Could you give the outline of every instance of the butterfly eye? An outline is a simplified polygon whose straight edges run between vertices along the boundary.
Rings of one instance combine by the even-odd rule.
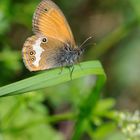
[[[82,52],[78,51],[78,55],[82,54],[80,53]]]
[[[64,47],[66,51],[71,51],[71,48],[68,46],[66,46]]]
[[[47,38],[43,38],[42,41],[44,43],[48,42],[47,41]]]

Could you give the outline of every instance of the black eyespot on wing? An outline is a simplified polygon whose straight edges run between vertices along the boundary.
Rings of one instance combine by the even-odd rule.
[[[34,54],[32,50],[30,53],[30,55],[33,55]]]
[[[42,41],[44,43],[46,43],[48,41],[47,38],[43,38]]]
[[[34,51],[30,51],[30,55],[35,55],[37,53]]]
[[[46,8],[43,10],[47,12],[49,10]]]
[[[33,57],[32,56],[31,61],[35,61],[35,57]]]
[[[31,58],[32,61],[34,61],[34,58]]]

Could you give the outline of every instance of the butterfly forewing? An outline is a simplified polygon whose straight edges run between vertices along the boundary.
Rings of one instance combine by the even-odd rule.
[[[33,30],[35,33],[36,34],[42,34],[44,36],[50,37],[62,41],[62,42],[71,44],[72,47],[75,47],[75,42],[73,36],[73,35],[70,28],[68,23],[63,14],[56,4],[54,3],[50,0],[43,0],[38,6],[34,14],[33,21]]]

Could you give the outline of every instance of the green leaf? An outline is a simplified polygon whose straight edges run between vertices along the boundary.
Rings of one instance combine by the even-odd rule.
[[[102,115],[107,112],[114,107],[115,103],[115,100],[110,98],[109,98],[107,99],[106,99],[99,101],[97,105],[95,111],[94,109],[94,114]]]
[[[61,70],[62,69],[58,68],[56,69],[55,69],[44,71],[39,74],[38,74],[35,76],[22,80],[0,88],[0,96],[11,96],[17,94],[19,94],[32,91],[37,90],[48,87],[63,83],[71,80],[70,76],[70,72],[68,68],[64,68],[61,74],[59,74]],[[72,74],[72,79],[74,79],[82,77],[88,75],[99,75],[99,79],[97,81],[97,85],[95,86],[99,89],[96,90],[102,89],[100,88],[102,87],[104,82],[99,82],[101,81],[105,81],[106,76],[105,75],[104,71],[99,61],[90,61],[88,62],[84,62],[79,65],[75,65],[74,68],[74,70]]]
[[[105,123],[98,128],[97,129],[95,132],[96,133],[93,133],[94,138],[98,140],[101,139],[106,138],[106,137],[111,135],[115,130],[116,128],[116,124],[112,122],[108,122],[106,123]]]

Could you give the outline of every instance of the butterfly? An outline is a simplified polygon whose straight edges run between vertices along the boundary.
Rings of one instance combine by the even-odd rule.
[[[32,24],[33,28],[34,35],[28,38],[25,42],[23,46],[22,53],[24,63],[28,70],[32,71],[36,71],[55,68],[56,67],[73,66],[75,62],[79,59],[84,50],[82,47],[78,47],[75,42],[72,32],[68,23],[64,15],[57,5],[53,2],[50,0],[42,0],[37,7],[33,16]]]

